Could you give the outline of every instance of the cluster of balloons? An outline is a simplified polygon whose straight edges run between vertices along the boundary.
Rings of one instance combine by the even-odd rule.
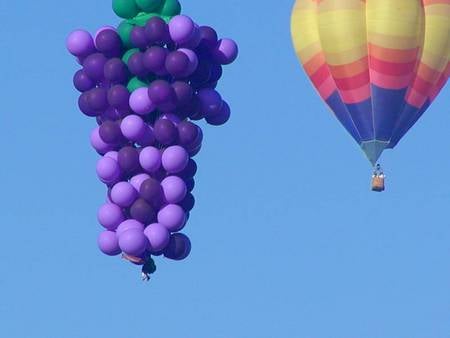
[[[102,156],[98,161],[96,169],[99,179],[108,186],[107,201],[98,211],[98,221],[105,229],[98,238],[98,246],[103,253],[113,256],[121,254],[135,264],[143,265],[146,276],[156,270],[151,256],[162,256],[174,260],[182,260],[189,255],[191,247],[189,238],[180,232],[184,227],[195,204],[193,193],[197,164],[192,158],[201,150],[203,135],[201,128],[191,121],[205,119],[210,125],[221,125],[227,122],[230,116],[230,107],[215,89],[222,74],[222,66],[233,62],[237,58],[238,50],[236,43],[228,38],[219,40],[215,30],[207,26],[198,26],[189,16],[179,15],[181,8],[177,0],[114,0],[113,8],[117,15],[126,19],[117,29],[107,26],[98,30],[94,37],[84,30],[77,30],[71,33],[67,40],[67,48],[83,67],[75,73],[73,81],[76,89],[81,92],[78,102],[81,112],[90,117],[95,117],[98,125],[91,133],[91,145]]]

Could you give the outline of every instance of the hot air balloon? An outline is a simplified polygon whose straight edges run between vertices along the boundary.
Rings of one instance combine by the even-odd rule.
[[[384,176],[377,162],[384,150],[394,148],[402,138],[419,119],[437,96],[446,83],[450,72],[449,62],[450,42],[450,0],[297,0],[293,9],[291,21],[292,39],[298,56],[307,74],[320,95],[346,130],[361,147],[374,168],[373,190],[380,191],[384,190]]]

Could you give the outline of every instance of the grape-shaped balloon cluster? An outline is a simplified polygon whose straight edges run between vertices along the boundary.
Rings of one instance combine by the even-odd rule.
[[[102,27],[93,37],[85,30],[76,30],[70,34],[67,40],[67,48],[77,59],[82,68],[75,73],[73,81],[76,89],[81,92],[78,102],[81,112],[90,117],[95,117],[97,124],[90,137],[93,148],[101,155],[96,167],[98,177],[108,187],[106,203],[98,210],[98,221],[105,229],[98,238],[98,244],[101,251],[107,255],[120,255],[138,265],[142,265],[145,278],[156,269],[152,256],[162,256],[174,260],[182,260],[189,255],[191,246],[189,238],[180,232],[184,227],[195,204],[193,193],[197,165],[193,158],[200,150],[203,137],[202,129],[192,121],[204,119],[210,125],[221,125],[227,122],[230,116],[230,107],[215,89],[222,74],[222,66],[232,62],[237,58],[238,50],[236,43],[229,39],[219,39],[215,30],[207,26],[199,26],[188,16],[180,15],[181,8],[178,0],[113,0],[113,9],[117,15],[125,19],[116,29],[110,26]]]

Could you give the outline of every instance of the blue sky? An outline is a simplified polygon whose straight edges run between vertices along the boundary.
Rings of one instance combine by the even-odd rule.
[[[192,15],[199,23],[213,25],[222,36],[237,39],[241,52],[239,60],[227,68],[219,89],[232,106],[232,120],[224,127],[206,127],[204,147],[198,158],[199,170],[195,195],[198,201],[186,230],[193,243],[193,253],[185,262],[157,261],[158,271],[150,284],[141,283],[136,269],[120,260],[100,255],[95,244],[100,227],[96,222],[96,211],[104,198],[105,190],[94,174],[97,155],[89,147],[88,136],[95,123],[76,110],[77,94],[71,83],[76,64],[63,45],[70,30],[83,27],[92,31],[105,24],[118,24],[109,1],[0,1],[0,17],[3,27],[0,43],[1,78],[0,141],[2,145],[0,210],[2,211],[0,245],[0,337],[17,338],[144,337],[187,338],[447,338],[450,331],[450,204],[449,110],[450,98],[446,89],[425,116],[394,151],[387,152],[381,160],[388,176],[388,192],[379,195],[369,191],[370,166],[361,151],[320,101],[297,62],[290,43],[289,22],[292,1],[184,1],[184,13]]]

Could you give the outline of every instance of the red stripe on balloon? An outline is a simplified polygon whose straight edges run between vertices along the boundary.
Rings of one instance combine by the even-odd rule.
[[[324,64],[313,74],[310,77],[311,80],[315,86],[315,87],[319,87],[330,75],[328,67],[326,64]]]
[[[370,79],[371,83],[379,87],[387,89],[402,89],[409,86],[412,80],[412,74],[401,76],[394,76],[383,74],[371,69],[370,72]]]
[[[344,78],[339,79],[335,78],[336,86],[341,90],[350,90],[359,88],[369,83],[370,82],[369,73],[368,71],[365,71],[355,76]]]
[[[359,88],[351,90],[340,90],[339,93],[343,102],[346,104],[351,104],[360,103],[370,98],[371,93],[370,88],[370,84],[367,84]]]
[[[450,4],[450,0],[422,0],[423,5],[426,6],[438,4]]]
[[[402,75],[406,75],[413,72],[415,68],[416,61],[406,62],[408,63],[396,63],[384,61],[371,56],[369,64],[370,68],[380,73],[393,76]]]

